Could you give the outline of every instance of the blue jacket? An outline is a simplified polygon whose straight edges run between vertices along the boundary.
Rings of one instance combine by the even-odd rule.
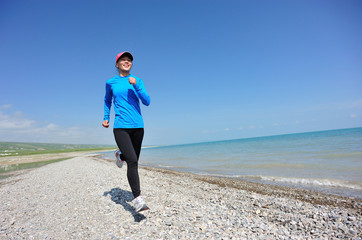
[[[147,106],[150,104],[150,98],[148,94],[145,89],[143,82],[141,79],[130,74],[130,75],[126,77],[116,76],[106,81],[106,92],[104,100],[104,120],[109,120],[110,111],[113,99],[114,108],[115,112],[115,121],[112,128],[143,128],[144,126],[143,120],[140,107],[139,99],[141,99],[142,103]],[[137,80],[135,85],[129,84],[129,77],[133,77]]]

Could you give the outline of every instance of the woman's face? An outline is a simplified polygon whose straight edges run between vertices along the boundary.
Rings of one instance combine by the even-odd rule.
[[[131,59],[127,56],[122,56],[117,62],[117,67],[120,71],[129,72],[131,70],[132,66],[132,64],[133,64]]]

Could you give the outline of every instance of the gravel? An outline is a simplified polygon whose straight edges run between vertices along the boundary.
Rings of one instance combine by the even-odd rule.
[[[361,213],[362,199],[345,198],[302,190],[251,183],[239,180],[218,178],[154,168],[140,168],[142,193],[151,210],[136,213],[131,202],[133,198],[126,177],[126,165],[120,170],[113,162],[109,162],[90,154],[84,155],[29,171],[19,175],[0,181],[0,239],[179,239],[361,239]]]

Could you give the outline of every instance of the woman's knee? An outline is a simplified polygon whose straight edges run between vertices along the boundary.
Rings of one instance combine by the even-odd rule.
[[[130,168],[137,168],[138,166],[138,161],[137,157],[132,157],[128,159],[127,160],[127,167]]]

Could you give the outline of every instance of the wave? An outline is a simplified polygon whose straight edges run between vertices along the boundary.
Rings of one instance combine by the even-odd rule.
[[[146,164],[146,165],[160,168],[164,168],[185,171],[194,173],[200,175],[206,175],[213,176],[217,177],[236,178],[247,180],[254,180],[258,181],[269,182],[277,184],[287,184],[303,186],[313,186],[322,188],[324,187],[328,187],[341,188],[355,190],[362,190],[362,183],[355,181],[349,181],[337,179],[319,178],[304,178],[290,177],[274,176],[252,175],[237,175],[233,174],[233,175],[213,173],[209,171],[203,171],[187,168],[189,167],[179,166],[163,165],[159,164],[155,165]]]
[[[362,186],[360,183],[356,183],[342,180],[334,179],[329,179],[307,178],[298,178],[288,177],[266,176],[243,176],[243,178],[249,178],[254,179],[271,182],[285,183],[289,184],[304,185],[310,185],[322,187],[332,187],[345,188],[357,190],[362,190]]]

